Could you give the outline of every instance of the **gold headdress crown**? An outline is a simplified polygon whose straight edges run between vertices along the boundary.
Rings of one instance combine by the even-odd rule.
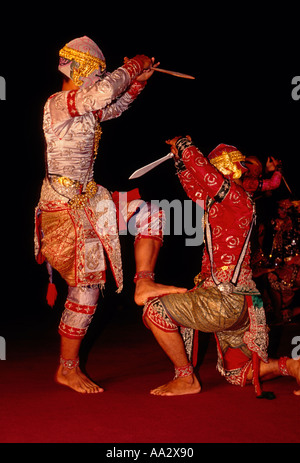
[[[236,179],[241,177],[242,173],[240,166],[239,167],[237,163],[245,160],[246,158],[239,150],[228,152],[224,150],[221,155],[217,156],[209,161],[219,170],[225,175],[233,174],[233,178]]]
[[[88,52],[84,52],[71,48],[66,45],[59,52],[59,56],[70,61],[75,61],[78,65],[73,67],[72,72],[72,81],[78,86],[82,86],[83,82],[80,77],[87,77],[93,72],[100,68],[102,73],[106,69],[106,65],[105,61],[92,55]]]

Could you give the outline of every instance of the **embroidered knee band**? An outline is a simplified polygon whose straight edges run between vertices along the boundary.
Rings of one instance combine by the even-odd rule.
[[[165,332],[174,332],[178,331],[178,327],[169,317],[162,303],[158,297],[147,302],[144,308],[143,313],[143,321],[146,327],[149,328],[147,324],[147,319],[153,324],[161,330]]]
[[[289,376],[289,373],[286,364],[289,357],[285,356],[280,358],[279,357],[278,363],[279,369],[282,376]]]
[[[59,326],[59,334],[72,339],[82,339],[85,335],[90,324],[97,307],[97,305],[84,305],[78,304],[67,299],[64,312],[63,312]]]
[[[193,367],[190,363],[186,365],[181,367],[175,367],[175,375],[174,379],[176,379],[179,377],[185,377],[189,376],[193,374]]]

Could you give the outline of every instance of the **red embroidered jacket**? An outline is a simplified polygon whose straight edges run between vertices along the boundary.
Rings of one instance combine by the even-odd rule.
[[[213,256],[214,266],[213,271],[219,281],[230,281],[250,228],[254,213],[254,208],[252,200],[245,190],[233,181],[226,182],[226,178],[211,164],[195,146],[190,146],[182,150],[181,156],[185,167],[178,174],[181,183],[188,196],[207,211],[209,200],[214,198],[223,191],[223,199],[215,201],[209,209],[208,217],[212,232]],[[256,290],[253,280],[250,265],[250,245],[248,247],[237,284],[237,288],[241,290]],[[201,272],[206,279],[204,286],[210,286],[214,284],[211,274],[211,266],[207,246],[205,246]]]

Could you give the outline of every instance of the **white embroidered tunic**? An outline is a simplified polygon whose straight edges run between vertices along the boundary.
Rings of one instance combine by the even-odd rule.
[[[89,87],[57,93],[48,99],[45,106],[43,127],[46,141],[46,160],[47,174],[43,183],[40,200],[36,212],[36,257],[39,263],[46,259],[50,265],[58,270],[70,286],[83,286],[93,284],[102,284],[105,280],[104,250],[106,251],[119,291],[122,287],[122,265],[115,210],[110,207],[108,227],[102,217],[103,213],[98,205],[112,203],[110,194],[106,189],[93,181],[93,171],[99,126],[100,122],[120,116],[146,85],[137,81],[134,78],[142,72],[143,64],[135,58]]]
[[[83,184],[92,180],[93,175],[95,131],[97,124],[97,120],[101,122],[120,116],[143,89],[144,84],[136,81],[132,83],[132,76],[125,66],[119,68],[91,87],[59,92],[48,99],[45,106],[43,127],[47,146],[47,164],[48,176],[64,176]],[[135,70],[139,70],[137,65]]]

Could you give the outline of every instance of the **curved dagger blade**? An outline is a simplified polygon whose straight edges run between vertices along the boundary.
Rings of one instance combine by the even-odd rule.
[[[144,175],[145,174],[160,164],[173,157],[173,153],[170,153],[165,156],[157,160],[138,169],[128,178],[130,179],[134,179]]]

